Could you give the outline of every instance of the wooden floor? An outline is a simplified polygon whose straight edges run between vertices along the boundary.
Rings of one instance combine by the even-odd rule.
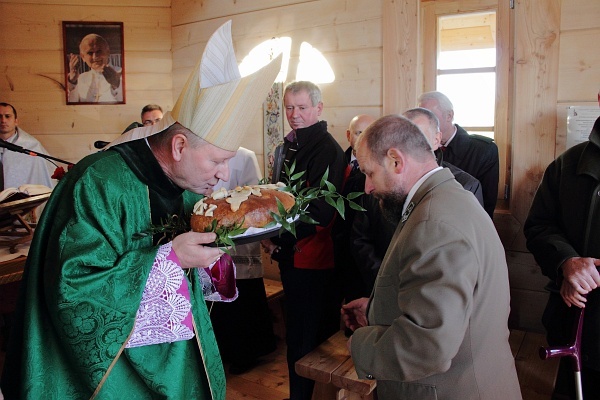
[[[547,344],[544,334],[512,330],[509,339],[512,352],[515,359],[515,363],[521,389],[523,400],[550,400],[558,367],[559,362],[558,358],[543,360],[539,357],[539,350],[541,346],[546,346]]]
[[[227,400],[236,400],[240,399],[249,400],[281,400],[289,397],[288,376],[285,354],[285,344],[283,338],[283,325],[279,307],[273,307],[275,323],[275,331],[279,338],[277,342],[277,349],[272,353],[261,358],[260,362],[255,368],[241,375],[232,375],[227,372]],[[545,345],[545,340],[543,334],[518,331],[511,331],[510,343],[515,361],[524,400],[549,400],[557,367],[557,359],[542,361],[538,355],[538,350],[541,345]],[[0,371],[3,369],[4,353],[0,350]],[[225,364],[226,372],[229,366]]]
[[[285,344],[282,339],[278,339],[276,351],[266,356],[262,357],[260,362],[255,368],[241,375],[232,375],[227,372],[229,366],[225,365],[227,384],[226,400],[237,400],[241,399],[248,400],[280,400],[289,398],[288,376],[288,372],[285,353]]]
[[[280,339],[275,352],[263,358],[261,363],[250,371],[241,375],[233,375],[227,374],[227,400],[237,400],[241,399],[248,400],[281,400],[289,397],[287,365],[285,358],[285,343]],[[542,361],[538,355],[539,347],[546,344],[543,334],[518,331],[511,331],[510,342],[517,369],[523,400],[546,400],[550,399],[558,363],[557,359]],[[313,399],[317,400],[328,400],[326,399]]]

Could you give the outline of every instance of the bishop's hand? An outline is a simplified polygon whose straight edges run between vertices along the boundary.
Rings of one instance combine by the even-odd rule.
[[[224,251],[217,247],[209,247],[204,245],[212,243],[216,240],[216,234],[212,232],[208,233],[192,232],[186,232],[175,237],[172,242],[172,247],[179,260],[181,267],[185,269],[198,267],[203,268],[208,267],[220,258]]]

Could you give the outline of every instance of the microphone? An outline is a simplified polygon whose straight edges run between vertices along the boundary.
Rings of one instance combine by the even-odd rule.
[[[11,151],[16,152],[22,153],[31,156],[38,156],[43,158],[47,160],[52,160],[60,162],[69,165],[74,164],[45,154],[35,152],[31,150],[23,148],[24,147],[9,142],[4,140],[0,139],[0,147]],[[52,163],[55,165],[57,164]]]
[[[21,146],[14,144],[4,140],[0,139],[0,147],[5,148],[11,151],[18,152],[30,155],[37,155],[37,153],[35,153],[29,150],[25,149]]]
[[[110,142],[104,141],[95,141],[94,143],[94,147],[97,149],[101,149],[107,146]]]

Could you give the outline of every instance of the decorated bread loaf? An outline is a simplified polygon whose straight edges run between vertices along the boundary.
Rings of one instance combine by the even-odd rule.
[[[279,215],[277,203],[278,198],[287,211],[292,208],[295,203],[295,197],[290,193],[278,189],[284,184],[269,184],[238,187],[228,191],[222,188],[196,203],[191,218],[191,227],[193,231],[204,232],[210,229],[213,220],[217,220],[217,226],[233,226],[241,223],[242,228],[256,227],[261,228],[274,221],[271,212]]]

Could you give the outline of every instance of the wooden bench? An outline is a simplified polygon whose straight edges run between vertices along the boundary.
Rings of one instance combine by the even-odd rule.
[[[314,350],[295,363],[295,370],[299,375],[315,381],[315,388],[313,394],[313,399],[324,400],[352,400],[356,399],[367,400],[373,399],[373,392],[377,381],[358,379],[352,360],[346,346],[347,339],[341,330]],[[540,346],[546,346],[545,336],[539,333],[516,330],[511,330],[509,342],[515,362],[523,399],[550,399],[558,369],[558,359],[541,360],[538,353]]]
[[[315,388],[313,392],[313,399],[325,400],[330,399],[342,400],[347,399],[353,399],[369,400],[373,399],[373,391],[376,385],[376,381],[359,379],[357,375],[349,352],[346,347],[347,340],[343,331],[339,331],[314,350],[296,362],[295,369],[299,375],[315,381]]]

